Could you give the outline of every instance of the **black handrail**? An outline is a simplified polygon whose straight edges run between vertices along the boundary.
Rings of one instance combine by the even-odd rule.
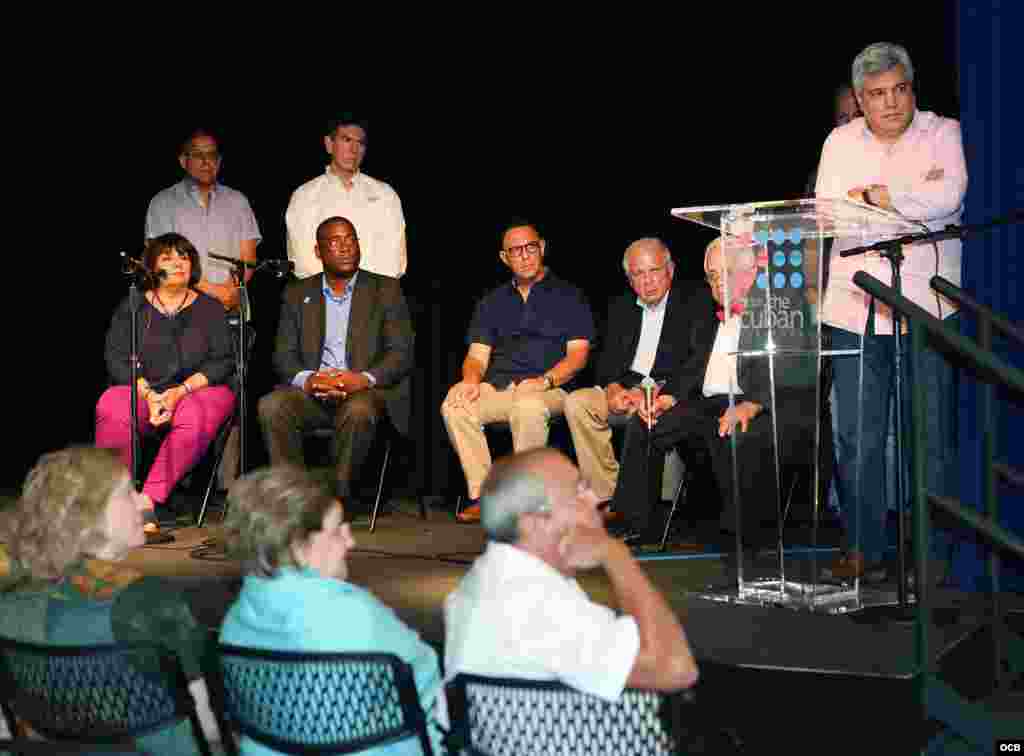
[[[966,358],[977,367],[982,369],[1009,388],[1024,395],[1024,371],[1009,365],[999,358],[978,347],[968,338],[947,328],[943,322],[906,298],[898,294],[891,288],[869,274],[859,270],[854,276],[854,283],[871,295],[925,328],[931,338]]]
[[[1011,482],[1019,482],[1020,473],[1007,465],[995,461],[994,409],[996,384],[1024,396],[1024,372],[1006,363],[992,352],[992,337],[994,328],[1024,345],[1024,332],[1012,322],[978,302],[946,279],[936,276],[931,279],[933,290],[959,303],[978,317],[978,344],[870,275],[862,271],[855,273],[853,281],[864,291],[907,317],[909,328],[912,371],[920,370],[920,355],[923,348],[922,328],[943,351],[951,351],[967,362],[983,385],[979,395],[980,407],[979,422],[985,465],[983,481],[984,513],[965,507],[959,500],[930,493],[926,489],[922,454],[912,454],[911,481],[917,585],[917,616],[915,624],[916,661],[919,672],[918,689],[922,718],[930,715],[928,703],[935,687],[935,672],[929,652],[930,616],[927,563],[930,534],[930,505],[950,513],[993,546],[988,559],[993,647],[994,679],[998,688],[1002,675],[1004,635],[1006,631],[1000,599],[1001,550],[1008,550],[1024,559],[1024,541],[999,524],[999,505],[995,482],[996,474]],[[924,445],[925,432],[920,382],[913,382],[911,408],[913,436],[916,450]],[[960,733],[983,747],[975,732],[973,737]]]
[[[1024,328],[1009,320],[1001,314],[978,302],[962,289],[946,279],[936,275],[929,280],[931,288],[946,297],[956,302],[966,309],[970,310],[977,316],[988,320],[994,328],[1004,335],[1012,338],[1024,347]]]

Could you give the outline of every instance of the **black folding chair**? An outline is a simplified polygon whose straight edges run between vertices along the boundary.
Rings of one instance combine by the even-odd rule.
[[[667,756],[679,753],[683,694],[665,694],[653,691],[626,688],[618,701],[609,701],[556,682],[487,677],[459,674],[451,682],[448,698],[452,725],[448,747],[452,753],[464,752],[476,756],[524,756],[554,754],[561,756],[590,756],[594,754],[633,754],[641,756]]]
[[[173,653],[155,644],[141,643],[82,646],[39,645],[0,638],[0,683],[4,692],[2,709],[13,733],[16,719],[20,719],[41,736],[62,743],[131,745],[134,738],[151,734],[187,720],[199,751],[206,756],[210,756],[210,747],[203,733],[183,669]]]
[[[215,695],[222,701],[228,727],[270,748],[289,754],[339,754],[352,753],[417,737],[425,756],[434,756],[427,732],[427,719],[419,701],[411,668],[395,655],[386,653],[280,652],[242,647],[221,643],[218,650],[220,674]]]

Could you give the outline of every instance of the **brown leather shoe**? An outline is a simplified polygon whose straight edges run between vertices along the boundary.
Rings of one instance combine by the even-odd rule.
[[[481,516],[480,504],[473,504],[461,510],[456,516],[457,522],[468,524],[476,523],[480,522]]]
[[[605,524],[620,522],[624,516],[620,511],[611,510],[610,508],[606,508],[601,511],[603,520]]]
[[[884,582],[887,577],[887,570],[883,564],[865,564],[863,555],[858,552],[850,552],[849,554],[843,555],[830,565],[822,570],[822,577],[827,580],[852,580],[858,577],[866,582]]]

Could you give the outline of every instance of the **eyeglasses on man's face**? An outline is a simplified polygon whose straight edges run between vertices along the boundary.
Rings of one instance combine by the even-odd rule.
[[[509,247],[504,250],[506,254],[511,258],[518,258],[523,259],[538,254],[541,249],[541,242],[538,240],[534,241],[530,241],[524,244]]]

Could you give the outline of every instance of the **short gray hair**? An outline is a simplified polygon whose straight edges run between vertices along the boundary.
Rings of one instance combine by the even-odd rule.
[[[852,65],[852,80],[854,89],[857,93],[863,91],[866,77],[884,73],[898,66],[902,66],[909,82],[914,82],[914,73],[909,54],[904,47],[893,43],[879,42],[868,46],[858,54]]]
[[[239,478],[230,487],[227,499],[228,513],[224,528],[224,542],[228,556],[242,562],[244,573],[270,577],[283,567],[297,566],[291,551],[292,544],[303,542],[321,529],[325,515],[338,501],[325,484],[304,468],[288,465],[259,468]]]
[[[655,237],[645,237],[632,242],[625,250],[622,260],[622,266],[624,271],[628,276],[628,262],[630,254],[637,250],[644,250],[659,251],[663,253],[666,264],[675,265],[671,253],[665,242]]]
[[[551,506],[545,481],[540,472],[535,469],[538,460],[555,452],[545,446],[498,460],[493,466],[482,486],[481,497],[481,524],[490,539],[504,543],[516,543],[519,539],[519,519],[521,515],[536,512],[551,512]]]

